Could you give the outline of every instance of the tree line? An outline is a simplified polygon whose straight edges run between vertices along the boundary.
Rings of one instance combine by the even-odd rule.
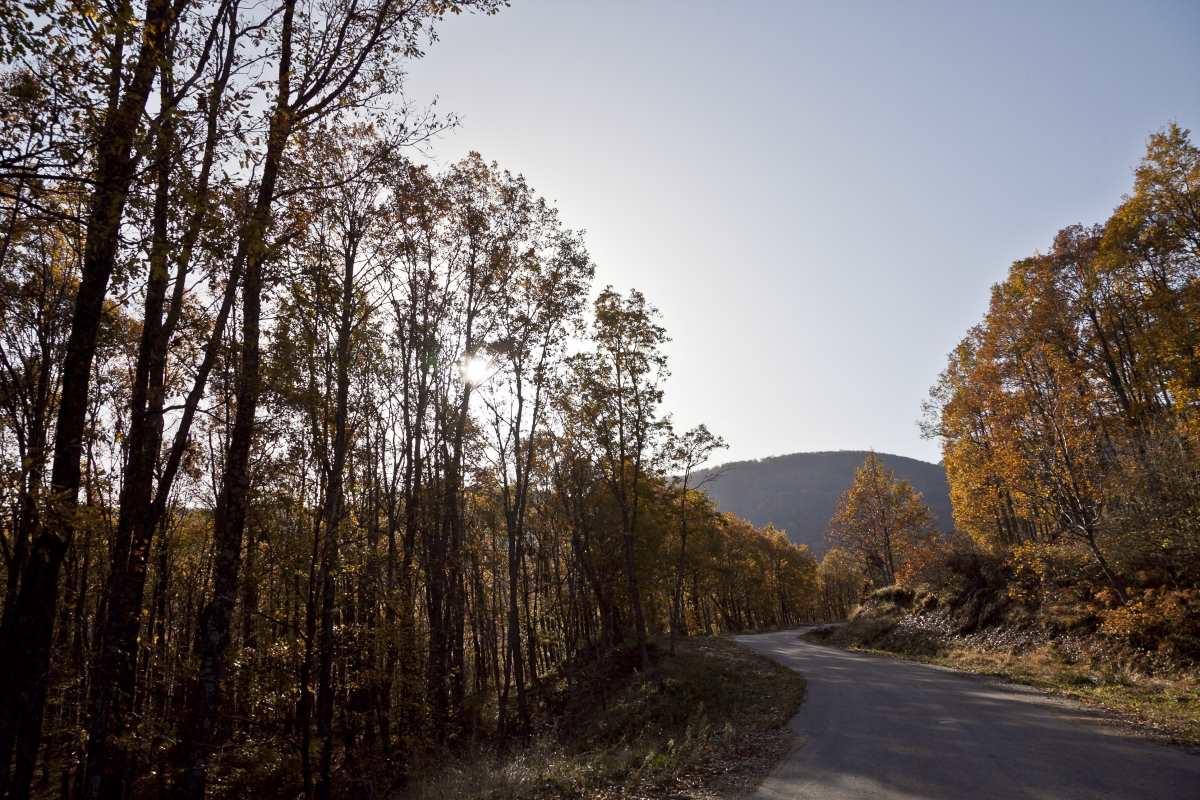
[[[436,40],[437,23],[449,13],[499,11],[500,2],[155,0],[109,3],[0,3],[0,308],[0,439],[4,594],[0,646],[0,797],[241,796],[257,786],[315,797],[387,791],[422,769],[429,751],[491,735],[517,744],[530,734],[539,698],[589,660],[625,647],[652,670],[651,638],[794,624],[816,597],[816,561],[779,532],[719,514],[689,476],[725,443],[703,426],[677,433],[663,407],[666,330],[641,292],[592,291],[594,267],[582,239],[522,178],[475,154],[438,170],[409,155],[454,120],[405,100],[402,68]]]
[[[1011,566],[1012,594],[1038,601],[1071,596],[1098,609],[1105,632],[1140,636],[1154,646],[1168,628],[1193,625],[1200,600],[1200,260],[1200,153],[1185,129],[1172,125],[1150,136],[1131,191],[1103,224],[1062,229],[1046,252],[1014,262],[1006,279],[993,287],[988,312],[953,351],[927,406],[927,432],[942,439],[956,525],[982,549],[1003,555]]]
[[[1104,224],[1060,230],[1048,251],[1014,262],[1006,279],[993,287],[988,312],[953,351],[925,406],[924,433],[942,442],[956,531],[938,534],[920,495],[869,455],[838,502],[827,532],[828,550],[818,567],[818,617],[841,620],[852,612],[866,589],[902,584],[943,588],[999,581],[1003,595],[1033,608],[1071,603],[1101,633],[1125,638],[1140,647],[1193,659],[1200,653],[1200,422],[1200,152],[1185,129],[1173,124],[1150,136],[1131,191]]]

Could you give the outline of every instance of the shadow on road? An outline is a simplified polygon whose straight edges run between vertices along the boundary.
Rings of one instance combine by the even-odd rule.
[[[1002,685],[946,669],[817,646],[799,639],[796,631],[739,637],[738,642],[803,673],[809,682],[806,704],[790,724],[800,738],[796,748],[762,785],[755,797],[896,800],[983,800],[994,798],[1165,800],[1200,800],[1200,756],[1141,739],[1108,724],[1101,714],[1024,687]]]

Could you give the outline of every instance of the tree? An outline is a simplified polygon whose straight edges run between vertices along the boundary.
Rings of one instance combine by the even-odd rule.
[[[857,471],[851,485],[839,498],[828,531],[828,541],[854,558],[872,583],[877,586],[887,586],[895,583],[906,559],[923,541],[937,534],[933,531],[932,514],[908,481],[897,480],[872,452]]]
[[[666,446],[666,456],[671,469],[678,475],[679,493],[679,546],[672,597],[672,611],[670,645],[670,652],[674,656],[676,636],[686,634],[683,612],[683,589],[685,566],[687,555],[688,519],[691,503],[689,493],[693,488],[697,489],[721,476],[719,471],[710,472],[698,486],[690,487],[694,471],[705,463],[717,449],[723,449],[728,446],[721,437],[713,435],[705,425],[701,424],[681,435],[670,434]]]
[[[108,35],[103,47],[110,59],[112,73],[106,111],[96,139],[79,280],[60,374],[61,390],[55,426],[50,491],[22,569],[19,588],[0,634],[0,649],[8,655],[0,682],[0,706],[8,710],[0,719],[0,789],[22,797],[28,793],[40,738],[61,565],[72,542],[81,478],[81,459],[92,369],[105,298],[116,261],[122,217],[141,154],[136,146],[145,109],[159,64],[164,59],[172,20],[177,12],[167,0],[148,0],[139,30],[137,54],[130,66],[123,59],[124,39],[133,28],[131,14],[114,14],[105,29]],[[9,784],[9,764],[15,749],[15,771]]]
[[[155,124],[150,243],[142,325],[128,407],[128,447],[106,593],[106,616],[99,632],[89,713],[87,758],[83,786],[87,797],[120,797],[128,775],[129,718],[136,684],[136,644],[153,537],[163,518],[177,471],[229,312],[238,279],[231,274],[206,353],[195,378],[164,469],[159,463],[164,428],[169,345],[181,322],[194,252],[204,226],[210,223],[209,208],[213,164],[225,133],[218,126],[235,60],[238,36],[235,16],[228,4],[221,4],[210,19],[198,19],[192,32],[176,19],[158,75],[163,104]],[[181,147],[178,115],[183,98],[176,95],[176,40],[190,35],[202,41],[183,86],[205,93],[199,122],[203,135],[198,168],[188,200],[180,203],[177,185],[183,182],[172,167]],[[173,241],[170,220],[175,205],[185,220]],[[222,48],[217,47],[222,30],[226,39]],[[211,75],[211,87],[199,79]],[[167,296],[173,272],[173,288]]]
[[[260,342],[263,272],[270,256],[269,232],[273,224],[278,182],[289,140],[296,129],[315,124],[333,112],[344,113],[398,87],[397,59],[419,55],[415,37],[427,20],[468,4],[445,4],[431,8],[422,3],[383,0],[297,13],[297,0],[282,0],[271,20],[277,20],[278,49],[268,55],[275,67],[261,170],[248,216],[239,233],[234,261],[242,270],[242,336],[235,397],[236,407],[214,517],[215,567],[212,596],[198,622],[199,674],[179,748],[181,794],[201,798],[205,789],[209,758],[221,735],[215,718],[224,674],[231,615],[236,596],[242,542],[250,501],[250,455],[260,390]],[[487,0],[479,0],[479,8],[495,7]]]
[[[1164,580],[1175,586],[1194,584],[1198,538],[1194,512],[1196,404],[1197,290],[1200,286],[1196,202],[1200,155],[1186,131],[1174,125],[1149,137],[1145,159],[1135,172],[1134,191],[1102,226],[1071,226],[1059,232],[1047,253],[1014,262],[1006,279],[993,288],[987,315],[954,350],[927,406],[927,433],[942,440],[956,523],[979,544],[1002,555],[1072,561],[1076,584],[1084,595],[1111,594],[1119,605],[1127,601],[1131,579],[1154,591]]]
[[[642,486],[646,476],[647,464],[662,426],[656,410],[662,398],[662,384],[667,375],[666,360],[660,349],[667,339],[664,329],[655,322],[658,313],[636,289],[626,299],[609,286],[597,297],[592,337],[596,349],[572,358],[573,376],[569,392],[580,399],[574,413],[587,429],[589,448],[620,510],[627,589],[633,613],[636,639],[642,667],[649,667],[645,615],[638,583],[636,549]]]
[[[404,150],[449,123],[399,103],[402,60],[417,57],[441,15],[500,4],[355,0],[338,7],[298,0],[249,6],[236,0],[187,0],[164,6],[87,8],[14,6],[0,33],[0,305],[0,489],[5,648],[0,733],[3,793],[90,797],[241,795],[385,794],[412,777],[443,748],[493,735],[496,746],[522,744],[550,675],[575,692],[590,662],[635,642],[645,668],[648,636],[695,629],[708,633],[792,623],[814,602],[816,562],[780,532],[721,515],[694,485],[693,471],[721,441],[701,427],[669,443],[662,401],[665,333],[643,295],[602,292],[589,326],[583,320],[593,269],[581,235],[519,177],[474,154],[442,170],[411,164]],[[146,80],[140,112],[120,123]],[[47,25],[55,50],[33,34]]]
[[[465,378],[487,386],[484,401],[490,412],[491,446],[499,487],[508,544],[508,650],[516,686],[518,733],[528,734],[530,723],[520,631],[518,590],[531,492],[539,453],[539,439],[547,422],[548,400],[564,358],[570,335],[579,329],[584,295],[594,270],[578,234],[561,228],[556,212],[542,200],[533,196],[523,179],[498,173],[495,164],[476,170],[484,180],[486,193],[500,213],[492,213],[498,224],[486,253],[487,261],[504,272],[494,278],[501,288],[491,343],[465,354]],[[494,363],[494,374],[481,381],[470,372]],[[506,726],[507,693],[501,697],[501,722]]]
[[[846,619],[861,597],[865,578],[856,558],[845,551],[835,547],[827,551],[819,563],[817,574],[820,596],[818,612],[821,618],[827,621],[838,621]]]
[[[332,791],[335,633],[334,629],[337,601],[335,589],[347,519],[347,474],[356,425],[362,424],[351,405],[351,382],[361,382],[363,339],[370,330],[374,308],[370,286],[381,278],[384,216],[380,201],[385,174],[401,165],[391,156],[396,144],[368,127],[316,128],[304,138],[303,151],[307,159],[298,169],[319,165],[319,173],[309,178],[310,184],[322,188],[311,197],[299,250],[298,279],[295,295],[299,313],[305,314],[311,348],[322,358],[314,364],[308,381],[319,389],[307,397],[314,451],[320,460],[324,495],[320,511],[321,546],[316,581],[319,592],[319,614],[316,725],[321,747],[316,797],[328,800]],[[300,721],[307,735],[308,720]]]

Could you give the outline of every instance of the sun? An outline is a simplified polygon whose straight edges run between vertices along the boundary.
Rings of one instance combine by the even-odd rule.
[[[487,381],[493,374],[494,366],[487,357],[476,351],[476,353],[464,356],[461,360],[459,365],[460,373],[465,383],[472,386],[477,386]]]

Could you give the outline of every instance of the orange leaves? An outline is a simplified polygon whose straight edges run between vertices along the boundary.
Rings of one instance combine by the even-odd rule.
[[[838,500],[833,517],[830,522],[828,540],[836,547],[842,548],[858,561],[861,569],[876,586],[893,584],[904,575],[913,575],[916,568],[911,562],[922,557],[922,549],[933,546],[936,535],[933,529],[932,515],[919,493],[907,481],[899,480],[870,453],[857,472],[851,485]]]
[[[1006,280],[993,288],[987,315],[953,351],[926,407],[925,432],[942,438],[956,524],[982,546],[1004,551],[1028,543],[1072,542],[1121,595],[1119,570],[1131,573],[1147,561],[1158,563],[1163,574],[1188,569],[1171,565],[1171,555],[1200,540],[1189,478],[1200,466],[1195,453],[1200,436],[1200,215],[1200,152],[1190,141],[1188,132],[1173,125],[1151,137],[1133,192],[1103,226],[1071,226],[1058,233],[1049,252],[1015,262]],[[1154,554],[1147,542],[1172,542]]]
[[[1200,650],[1200,592],[1194,589],[1184,590],[1149,589],[1123,605],[1101,612],[1101,632],[1126,637],[1136,644],[1193,659]]]

